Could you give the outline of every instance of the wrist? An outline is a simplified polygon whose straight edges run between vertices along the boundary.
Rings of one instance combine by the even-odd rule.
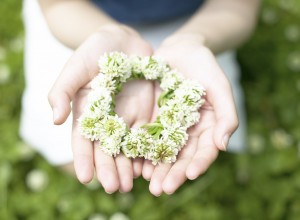
[[[96,32],[107,32],[116,34],[121,35],[126,35],[135,36],[135,37],[140,35],[134,30],[134,29],[129,26],[123,24],[117,23],[112,23],[108,24],[105,24],[98,28]]]
[[[166,47],[174,45],[180,43],[187,44],[185,43],[191,44],[195,44],[206,47],[207,46],[206,43],[207,42],[205,36],[197,33],[188,33],[184,32],[186,33],[176,33],[168,37],[162,42],[161,46],[166,46]]]

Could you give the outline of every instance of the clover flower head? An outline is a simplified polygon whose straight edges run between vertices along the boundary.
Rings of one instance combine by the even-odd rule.
[[[79,125],[79,130],[80,134],[86,138],[91,140],[92,141],[99,140],[100,136],[101,118],[100,119],[97,115],[90,113],[87,112],[87,113],[82,114],[78,120]]]
[[[126,134],[127,130],[127,126],[123,120],[123,119],[117,116],[118,115],[113,116],[109,115],[105,117],[101,120],[101,122],[99,132],[99,137],[98,139],[100,143],[99,148],[108,155],[115,156],[120,153],[122,139]]]
[[[114,116],[108,115],[101,120],[101,133],[102,137],[99,139],[104,139],[108,137],[108,136],[117,137],[122,137],[126,134],[127,130],[127,126],[123,119],[124,118],[119,117],[116,115]]]
[[[162,106],[159,110],[160,116],[159,118],[162,125],[167,128],[172,127],[180,127],[183,121],[184,117],[184,112],[178,102],[175,101],[177,100],[169,100],[166,105]]]
[[[184,79],[180,73],[175,69],[168,71],[163,74],[161,81],[160,87],[165,91],[171,90],[175,90]]]
[[[195,93],[202,97],[203,96],[206,94],[205,90],[197,81],[193,80],[187,80],[189,79],[185,80],[180,84],[179,89],[180,90],[184,92],[185,91],[190,91]]]
[[[174,91],[175,99],[182,103],[182,108],[185,109],[185,114],[189,114],[189,112],[196,111],[203,105],[205,100],[203,98],[204,94],[205,96],[205,91],[198,83],[188,80],[186,80],[181,83],[178,88]]]
[[[161,58],[153,56],[149,56],[144,58],[141,63],[143,75],[144,75],[145,79],[150,80],[155,80],[162,77],[164,73],[165,72],[169,70],[169,68],[164,62]]]
[[[194,125],[199,122],[200,117],[200,113],[197,111],[193,111],[195,112],[192,112],[187,115],[185,115],[184,120],[183,127],[184,125],[187,129],[188,128]]]
[[[143,67],[143,61],[142,57],[138,56],[132,56],[131,58],[130,56],[130,60],[132,69],[132,75],[134,78],[138,78],[142,76],[144,68]]]
[[[109,52],[111,53],[106,53],[102,56],[100,58],[99,63],[99,67],[102,74],[109,75],[115,79],[119,79],[122,82],[126,82],[127,79],[130,78],[131,74],[131,64],[130,60],[126,54],[119,52]]]
[[[115,93],[117,86],[117,82],[111,75],[107,75],[99,73],[92,81],[91,83],[91,87],[92,89],[96,89],[100,87],[104,88],[112,93]]]
[[[172,163],[176,161],[176,157],[179,151],[178,150],[175,143],[169,140],[167,141],[159,139],[160,140],[156,140],[153,148],[152,149],[151,156],[149,157],[153,164],[154,165],[161,162],[166,163]]]
[[[136,129],[132,128],[130,132],[124,137],[124,141],[122,143],[122,152],[126,155],[124,156],[134,158],[139,157],[147,157],[150,151],[153,141],[152,136],[148,134],[146,130],[141,128]]]
[[[178,149],[181,150],[181,148],[185,145],[187,140],[188,140],[188,135],[185,128],[183,127],[173,128],[169,127],[171,128],[165,129],[161,132],[162,138],[162,140],[166,140],[164,141],[170,140],[174,143],[175,143]]]
[[[88,96],[88,102],[84,110],[84,114],[95,117],[102,118],[109,114],[111,111],[112,102],[112,98],[110,94],[105,88],[100,87],[96,89],[91,91]]]
[[[121,145],[122,138],[114,136],[108,136],[105,138],[101,138],[100,143],[98,147],[106,154],[110,156],[115,156],[119,154],[120,153]]]

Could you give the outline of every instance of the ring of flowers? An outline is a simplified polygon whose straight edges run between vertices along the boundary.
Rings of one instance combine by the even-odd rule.
[[[188,139],[187,129],[197,123],[200,117],[199,108],[203,105],[204,101],[205,90],[197,82],[186,79],[185,80],[177,70],[171,68],[158,57],[152,56],[147,57],[133,56],[130,57],[123,53],[119,52],[109,52],[100,57],[99,62],[100,73],[91,81],[91,91],[88,96],[88,102],[82,114],[78,120],[81,134],[92,141],[98,141],[100,149],[108,155],[115,156],[121,152],[128,158],[142,157],[146,159],[151,160],[154,165],[161,162],[166,163],[171,163],[176,161],[176,156],[185,144]],[[122,90],[122,85],[128,81],[134,79],[158,80],[163,91],[158,100],[159,114],[154,122],[146,124],[141,127],[136,129],[128,127],[122,118],[117,115],[114,110],[115,104],[114,98]]]

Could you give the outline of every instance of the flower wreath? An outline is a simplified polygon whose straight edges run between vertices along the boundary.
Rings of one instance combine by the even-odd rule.
[[[185,144],[188,138],[187,129],[199,121],[200,115],[198,109],[204,104],[204,99],[205,91],[201,85],[194,81],[184,79],[177,70],[172,69],[159,58],[154,56],[147,57],[133,56],[129,57],[125,54],[120,52],[110,52],[101,56],[99,61],[100,73],[92,80],[91,85],[92,89],[88,96],[88,101],[83,113],[78,120],[81,134],[92,141],[99,141],[99,146],[102,151],[111,156],[115,156],[121,152],[128,158],[142,157],[146,159],[151,160],[154,165],[161,162],[168,163],[176,162],[176,156]],[[114,110],[115,104],[115,97],[121,90],[123,84],[132,79],[158,80],[163,91],[158,100],[159,111],[159,115],[153,123],[146,124],[141,127],[136,129],[128,127],[122,118],[117,115]]]

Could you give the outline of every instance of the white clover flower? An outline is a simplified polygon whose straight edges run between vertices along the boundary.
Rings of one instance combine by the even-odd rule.
[[[189,111],[196,111],[203,105],[205,100],[202,98],[205,94],[205,90],[196,82],[189,80],[184,80],[174,92],[175,98],[176,99],[183,104],[183,108],[187,111],[186,114],[189,114]]]
[[[188,128],[194,125],[199,122],[200,117],[200,113],[197,111],[193,111],[195,112],[190,112],[189,114],[185,115],[184,120],[183,126],[187,128]]]
[[[194,92],[200,95],[200,96],[204,96],[206,94],[205,91],[205,90],[197,81],[193,80],[185,80],[180,84],[179,89],[179,90],[188,91],[192,90]]]
[[[100,143],[100,149],[107,154],[113,156],[115,156],[120,153],[122,139],[126,134],[127,130],[127,126],[123,119],[117,116],[118,115],[113,116],[109,115],[105,117],[100,121],[99,131],[98,129],[99,134],[99,138],[98,139]]]
[[[150,159],[154,165],[161,162],[166,163],[172,163],[176,161],[176,157],[179,151],[175,143],[169,140],[163,140],[159,139],[154,142],[154,146],[151,151],[150,157],[147,159]]]
[[[109,52],[111,53],[106,53],[102,56],[101,56],[98,65],[99,63],[100,72],[106,75],[109,75],[114,78],[118,79],[122,82],[126,82],[127,79],[130,78],[131,74],[131,64],[130,60],[126,54],[119,52]]]
[[[123,142],[122,143],[122,152],[126,155],[124,156],[133,158],[140,157],[147,157],[149,153],[152,146],[153,142],[152,136],[148,134],[148,132],[144,129],[140,128],[136,129],[132,128],[129,133],[125,137]]]
[[[155,80],[162,77],[165,72],[169,70],[169,68],[159,57],[152,56],[143,58],[141,64],[142,72],[146,80]]]
[[[100,118],[95,114],[87,112],[85,113],[83,113],[78,120],[79,126],[79,130],[80,134],[86,138],[91,140],[92,141],[99,140],[100,136],[101,118]]]
[[[118,115],[113,116],[109,115],[102,119],[101,122],[101,133],[105,136],[111,136],[122,137],[126,134],[127,130],[127,126],[123,119],[123,118],[116,116]]]
[[[168,102],[159,109],[159,114],[160,112],[159,118],[162,125],[167,128],[170,127],[180,127],[183,122],[184,118],[184,112],[181,107],[179,103],[174,100],[169,100]]]
[[[132,74],[133,78],[139,78],[143,76],[143,71],[144,69],[142,63],[143,65],[143,61],[142,57],[138,56],[133,56],[131,57],[130,58],[131,65],[132,69]]]
[[[117,82],[114,78],[109,75],[102,74],[100,73],[93,79],[91,83],[91,87],[92,89],[96,89],[100,87],[102,87],[111,92],[111,93],[115,93],[117,89]]]
[[[175,70],[171,70],[164,73],[161,80],[160,87],[165,91],[171,90],[175,90],[179,85],[179,84],[183,82],[184,78],[183,77],[178,71],[174,69]]]
[[[96,89],[91,91],[88,96],[88,103],[85,109],[85,112],[88,114],[97,116],[100,118],[102,118],[111,112],[112,104],[112,98],[110,92],[104,88],[100,87]]]
[[[114,136],[108,136],[102,135],[100,141],[100,145],[98,147],[106,154],[110,156],[115,156],[119,154],[120,152],[121,147],[122,137]]]
[[[169,127],[171,128],[165,129],[161,132],[162,138],[162,140],[166,141],[170,140],[175,143],[177,147],[179,150],[185,145],[187,140],[188,140],[188,135],[185,128],[184,127],[174,128],[173,128]]]

